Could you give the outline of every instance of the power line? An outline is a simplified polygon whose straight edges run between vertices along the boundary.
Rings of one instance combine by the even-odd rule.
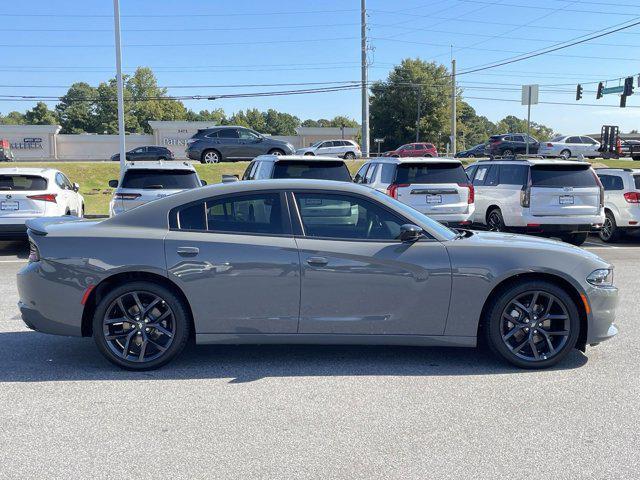
[[[225,13],[208,14],[199,12],[195,13],[181,14],[137,14],[121,15],[121,17],[130,18],[169,18],[184,17],[188,18],[201,17],[236,17],[259,16],[283,16],[313,14],[341,13],[359,11],[358,9],[336,9],[332,10],[317,10],[295,11],[259,12]],[[50,13],[26,14],[0,13],[0,17],[27,17],[62,18],[113,18],[113,14],[68,14]]]
[[[134,32],[153,32],[161,34],[165,34],[168,32],[179,32],[212,31],[216,32],[225,31],[269,30],[298,29],[322,28],[333,27],[347,27],[360,25],[356,23],[336,23],[332,24],[281,25],[276,26],[254,27],[216,27],[212,28],[208,27],[204,28],[197,27],[181,28],[136,28],[123,29],[120,31],[129,33]],[[60,28],[36,28],[32,29],[18,28],[7,28],[3,27],[1,31],[24,32],[88,32],[92,33],[99,32],[112,33],[114,29],[82,29]]]
[[[615,15],[620,16],[637,16],[639,13],[627,13],[615,11],[599,11],[579,9],[560,9],[565,12],[571,12],[585,14]],[[554,11],[558,11],[552,7],[545,7],[534,4],[531,2],[526,5],[507,3],[500,4],[505,7],[520,8]],[[478,4],[491,5],[494,3],[480,0],[456,0],[465,3]],[[582,3],[582,0],[578,0]],[[570,3],[576,3],[575,1]]]
[[[612,108],[620,109],[619,105],[605,104],[593,104],[581,103],[559,102],[539,101],[538,104],[557,105],[577,107],[589,107]],[[521,99],[506,99],[502,98],[482,97],[465,97],[466,99],[483,100],[504,102],[517,103],[521,103]],[[630,106],[628,104],[626,108],[640,108],[640,106]]]

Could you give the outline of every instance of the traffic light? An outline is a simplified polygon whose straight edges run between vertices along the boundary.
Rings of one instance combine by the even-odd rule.
[[[622,108],[626,107],[626,98],[627,98],[625,94],[622,94],[620,97],[620,107]]]
[[[625,79],[623,95],[625,96],[629,96],[633,94],[634,88],[634,78],[632,77],[628,77]]]
[[[596,99],[598,99],[602,98],[603,94],[604,84],[604,82],[600,82],[598,83]]]
[[[582,100],[583,88],[580,83],[577,85],[576,94],[576,100]]]

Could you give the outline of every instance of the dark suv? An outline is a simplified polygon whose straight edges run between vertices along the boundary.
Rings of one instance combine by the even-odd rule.
[[[186,151],[188,158],[205,163],[215,163],[228,160],[248,160],[264,154],[283,155],[291,155],[296,152],[294,146],[287,142],[264,136],[248,128],[237,126],[222,126],[199,130],[188,142]]]
[[[170,160],[174,160],[174,155],[172,151],[165,147],[157,146],[142,146],[144,147],[139,147],[126,152],[126,161],[147,161]],[[119,153],[110,156],[112,161],[119,161],[120,157]]]
[[[518,133],[511,133],[513,134],[494,135],[490,137],[488,144],[485,150],[486,156],[499,156],[510,157],[519,154],[526,154],[527,138],[529,145],[529,154],[538,154],[539,142],[534,138],[526,134]]]

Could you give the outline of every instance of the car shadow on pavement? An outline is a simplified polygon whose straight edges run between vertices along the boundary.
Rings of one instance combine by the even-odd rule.
[[[190,346],[173,362],[158,370],[146,372],[133,372],[122,370],[108,363],[98,352],[92,339],[51,336],[29,331],[0,333],[0,382],[44,382],[53,381],[158,379],[230,379],[230,383],[244,383],[271,377],[346,376],[442,376],[507,374],[532,372],[507,365],[481,349],[371,346],[261,345],[222,345]],[[588,357],[576,349],[554,369],[563,370],[578,368],[587,363]]]

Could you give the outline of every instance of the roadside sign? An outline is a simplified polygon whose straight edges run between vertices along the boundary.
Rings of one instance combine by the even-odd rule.
[[[384,138],[375,138],[374,141],[376,143],[382,143],[384,142]]]
[[[538,99],[539,85],[535,84],[530,85],[522,85],[522,96],[521,105],[533,105],[538,104]]]

